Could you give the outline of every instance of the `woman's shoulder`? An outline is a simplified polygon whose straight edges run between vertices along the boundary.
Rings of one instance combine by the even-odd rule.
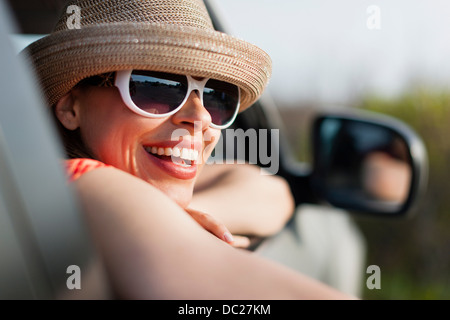
[[[75,181],[83,175],[95,169],[105,167],[113,167],[100,161],[92,159],[86,158],[76,158],[74,159],[69,159],[65,160],[65,169],[68,176],[69,181]]]
[[[74,182],[77,185],[81,185],[85,188],[88,186],[108,187],[109,186],[111,190],[113,185],[118,186],[118,190],[125,188],[127,186],[137,184],[145,187],[143,189],[154,188],[153,186],[143,180],[134,176],[129,173],[110,165],[94,159],[86,158],[77,158],[75,159],[69,159],[65,160],[65,168],[70,182]]]
[[[127,208],[126,211],[131,210],[136,202],[142,203],[151,202],[146,204],[146,209],[158,207],[167,202],[163,201],[166,197],[168,202],[173,202],[168,196],[149,183],[129,173],[115,167],[96,160],[88,159],[71,159],[67,164],[75,174],[73,176],[73,185],[77,191],[83,202],[88,201],[92,204],[96,202],[95,206],[106,206],[109,210],[121,208]],[[158,198],[158,202],[153,200]]]

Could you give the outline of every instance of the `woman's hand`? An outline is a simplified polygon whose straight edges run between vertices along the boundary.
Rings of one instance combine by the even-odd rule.
[[[225,225],[209,214],[190,208],[186,208],[185,211],[198,223],[205,229],[220,239],[235,247],[244,248],[249,247],[250,241],[247,237],[243,236],[232,236],[232,235]]]

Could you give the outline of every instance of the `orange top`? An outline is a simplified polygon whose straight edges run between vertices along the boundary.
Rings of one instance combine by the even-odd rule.
[[[93,159],[85,158],[78,158],[72,159],[65,160],[66,172],[68,175],[69,181],[73,181],[77,179],[86,173],[94,169],[102,167],[109,167],[111,166],[101,162]]]

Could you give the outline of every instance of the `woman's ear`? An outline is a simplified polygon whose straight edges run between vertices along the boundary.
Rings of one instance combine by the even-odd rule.
[[[65,128],[69,130],[75,130],[79,127],[80,123],[80,113],[79,106],[75,102],[72,92],[69,92],[58,101],[55,106],[55,114],[58,119]]]

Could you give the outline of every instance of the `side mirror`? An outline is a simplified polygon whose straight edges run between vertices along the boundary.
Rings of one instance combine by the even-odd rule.
[[[328,114],[317,117],[313,125],[313,145],[314,167],[311,177],[311,184],[313,191],[319,199],[324,200],[334,206],[353,211],[381,214],[387,216],[396,216],[403,215],[410,211],[425,186],[428,170],[426,150],[422,141],[414,131],[402,122],[387,116],[367,113],[349,115],[337,114]]]

